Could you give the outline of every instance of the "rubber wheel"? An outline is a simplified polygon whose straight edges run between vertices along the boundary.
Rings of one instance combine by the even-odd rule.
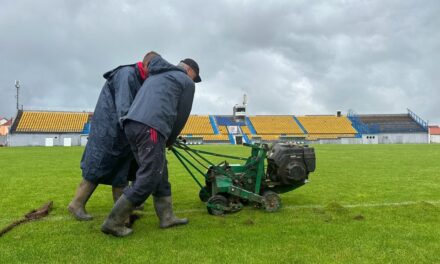
[[[265,191],[263,194],[263,205],[264,209],[268,212],[274,212],[278,210],[281,206],[281,200],[278,194],[272,191]]]
[[[220,205],[226,207],[228,203],[228,202],[227,198],[221,195],[214,195],[208,199],[207,203],[213,205]],[[207,209],[209,214],[218,216],[220,215],[224,215],[225,211],[225,210],[220,209],[212,208],[208,206]]]
[[[207,202],[210,197],[210,193],[206,187],[204,187],[200,189],[199,193],[199,197],[202,202]]]

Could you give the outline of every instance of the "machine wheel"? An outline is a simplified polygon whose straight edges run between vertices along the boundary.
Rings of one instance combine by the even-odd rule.
[[[228,202],[227,198],[222,195],[214,195],[208,199],[207,204],[213,206],[217,206],[227,207],[228,203]],[[224,209],[217,208],[213,208],[209,206],[207,206],[208,213],[212,215],[216,215],[217,216],[222,215],[226,212],[225,211]]]
[[[272,191],[265,191],[263,194],[263,205],[264,209],[268,212],[274,212],[278,210],[281,206],[281,200],[278,194]]]
[[[204,187],[200,189],[199,193],[199,197],[202,202],[207,202],[211,195],[209,190],[205,187]]]
[[[242,210],[243,208],[243,204],[240,202],[230,202],[230,204],[229,204],[231,209],[230,210],[231,213],[234,213]]]

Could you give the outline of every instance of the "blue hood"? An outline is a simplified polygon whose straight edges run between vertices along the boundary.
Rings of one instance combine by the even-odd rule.
[[[159,55],[152,59],[148,65],[149,74],[152,75],[158,74],[169,71],[180,71],[186,73],[182,68],[169,63],[169,62],[164,59]]]

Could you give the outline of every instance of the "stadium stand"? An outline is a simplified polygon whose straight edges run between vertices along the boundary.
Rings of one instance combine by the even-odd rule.
[[[361,122],[366,125],[370,127],[376,133],[406,133],[423,132],[427,132],[427,129],[422,126],[412,118],[410,114],[372,114],[370,115],[358,115]]]
[[[188,138],[203,138],[204,141],[228,141],[228,132],[226,126],[218,126],[219,134],[216,134],[212,121],[209,116],[201,116],[191,115],[181,133],[182,136]]]
[[[251,133],[252,134],[256,134],[255,128],[253,126],[248,116],[247,118],[246,116],[245,120],[246,124],[249,129]]]
[[[428,122],[424,120],[411,110],[407,108],[408,115],[409,115],[411,119],[412,119],[417,123],[423,128],[427,131],[428,131]]]
[[[218,127],[219,129],[219,133],[222,135],[227,135],[229,134],[226,126],[220,126]]]
[[[250,134],[251,136],[251,132],[250,129],[246,126],[241,126],[241,129],[243,133],[249,136]]]
[[[298,135],[303,135],[304,133],[298,125],[294,120],[292,116],[254,116],[249,118],[255,130],[258,135],[276,135],[280,136],[281,134]]]
[[[228,135],[226,134],[227,135],[218,134],[214,134],[212,135],[199,135],[204,138],[203,139],[203,140],[210,141],[228,141],[229,139],[228,140]]]
[[[14,123],[12,129],[14,133],[33,133],[31,132],[50,133],[54,132],[61,133],[79,133],[83,131],[84,126],[88,121],[89,117],[89,113],[73,112],[57,112],[35,111],[21,111]]]
[[[209,118],[210,122],[214,132],[214,134],[219,134],[218,128],[216,124],[216,122],[214,116],[210,115]]]
[[[183,135],[207,135],[214,134],[214,132],[210,121],[209,116],[201,116],[191,115],[181,133]]]
[[[359,134],[357,135],[361,136],[363,134],[373,134],[378,133],[377,129],[368,125],[363,123],[359,117],[359,115],[354,112],[355,111],[350,110],[347,115],[347,117],[351,122],[353,127],[357,130]]]
[[[308,133],[306,139],[310,140],[325,139],[334,139],[342,137],[356,137],[357,131],[353,127],[350,121],[347,117],[343,116],[332,116],[325,115],[321,116],[296,116],[297,119]]]
[[[218,126],[243,126],[246,125],[242,122],[238,122],[236,120],[235,122],[232,116],[215,116],[216,122]]]
[[[272,141],[279,140],[280,136],[279,134],[260,134],[262,135],[258,135],[260,136],[262,140],[268,141]]]
[[[354,134],[308,134],[306,138],[308,140],[328,139],[335,139],[343,137],[350,138],[348,137],[353,137],[356,135]]]
[[[413,143],[426,142],[426,137],[423,133],[429,133],[424,127],[428,124],[413,113],[388,115],[358,115],[351,112],[347,116],[333,115],[298,116],[288,115],[247,116],[244,122],[235,122],[232,116],[220,115],[191,115],[182,131],[181,135],[189,139],[192,144],[215,143],[232,143],[241,142],[240,138],[241,134],[244,142],[278,141],[285,142],[299,142],[323,140],[319,143],[346,142],[342,144],[356,144],[364,142],[361,133],[381,134],[395,133],[395,135],[385,135],[377,142],[382,143]],[[16,117],[9,130],[12,146],[44,144],[35,142],[44,142],[48,137],[57,140],[59,146],[64,137],[69,137],[78,144],[85,139],[90,130],[90,123],[93,113],[85,112],[60,112],[19,110]],[[26,138],[26,133],[42,134]],[[357,131],[358,127],[365,128]],[[15,133],[23,135],[14,136]],[[78,134],[77,136],[66,134]]]

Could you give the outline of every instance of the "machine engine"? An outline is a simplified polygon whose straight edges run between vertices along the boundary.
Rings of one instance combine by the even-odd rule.
[[[267,184],[270,189],[276,189],[277,192],[284,192],[283,189],[287,191],[300,186],[304,184],[308,178],[309,173],[315,171],[316,159],[314,149],[311,147],[289,143],[275,143],[267,154],[267,159],[268,163],[266,176],[268,181]]]

